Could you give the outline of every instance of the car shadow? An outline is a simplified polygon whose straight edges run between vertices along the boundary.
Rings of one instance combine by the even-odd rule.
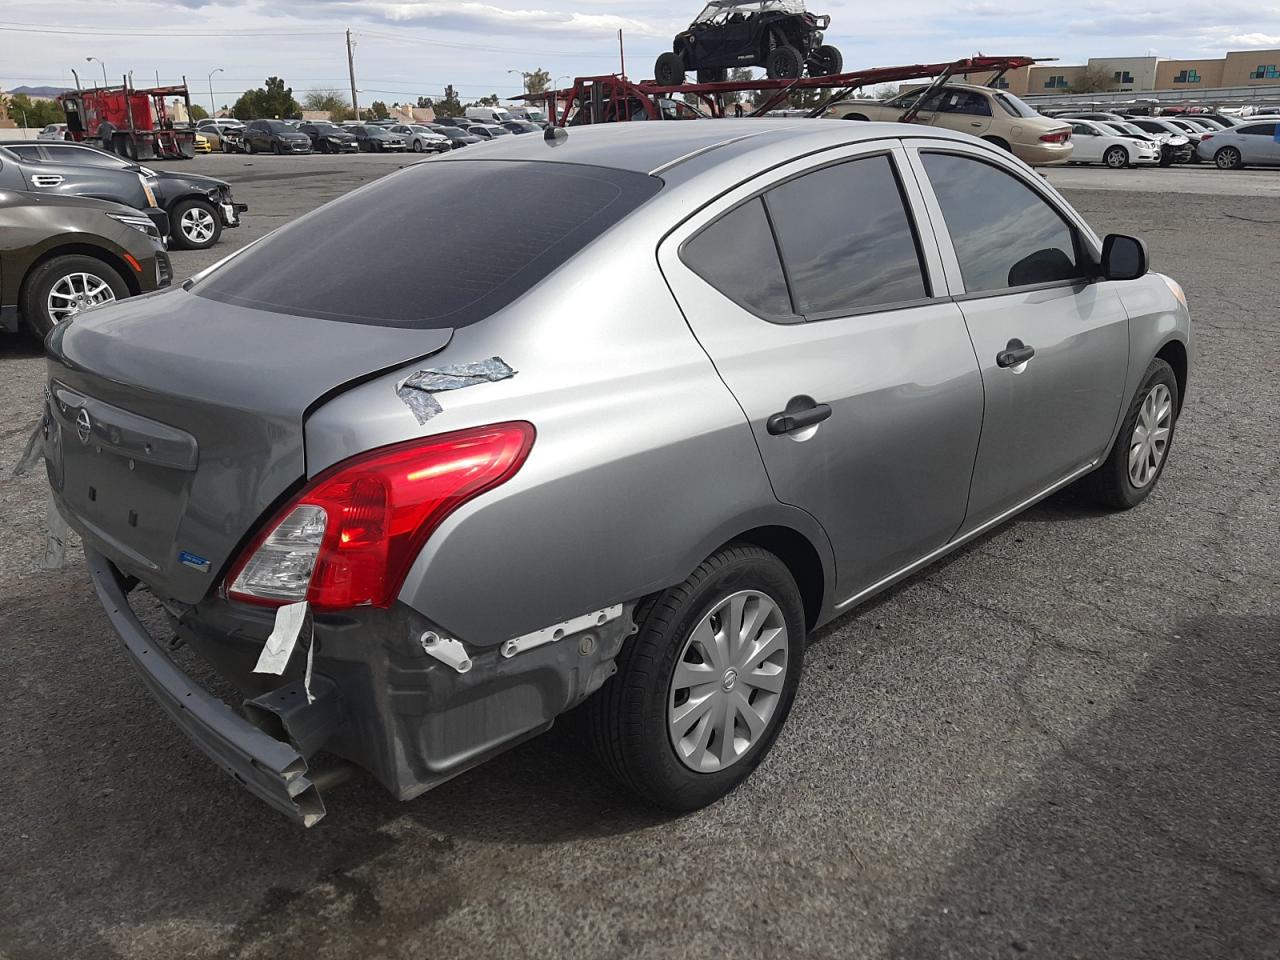
[[[1139,677],[1127,699],[1075,737],[1057,738],[1054,709],[1020,689],[1029,728],[1060,742],[1051,763],[1042,767],[1024,790],[997,806],[957,857],[940,866],[931,897],[914,911],[916,919],[895,935],[889,955],[905,958],[936,956],[1002,956],[1273,957],[1280,937],[1280,717],[1275,694],[1280,687],[1280,617],[1212,615],[1182,623],[1164,643],[1166,652]]]

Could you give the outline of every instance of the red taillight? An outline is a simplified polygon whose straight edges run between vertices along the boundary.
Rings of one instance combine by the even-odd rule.
[[[269,521],[226,578],[230,599],[274,606],[306,599],[315,609],[340,609],[363,605],[386,607],[392,603],[424,541],[460,505],[509,479],[524,463],[536,434],[531,423],[513,422],[455,432],[380,448],[339,463],[318,476]]]
[[[1039,137],[1039,141],[1047,143],[1066,143],[1070,138],[1070,130],[1043,134]]]
[[[1209,140],[1213,137],[1213,133],[1205,133],[1201,135],[1201,142]]]

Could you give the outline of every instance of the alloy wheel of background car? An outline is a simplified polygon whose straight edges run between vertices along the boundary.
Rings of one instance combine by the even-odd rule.
[[[1228,146],[1221,149],[1214,155],[1214,161],[1218,168],[1229,170],[1241,168],[1241,154],[1237,148]]]
[[[217,210],[209,203],[203,200],[192,198],[177,203],[170,212],[171,221],[176,221],[176,229],[172,240],[176,247],[187,249],[205,249],[214,245],[220,238],[222,227]]]
[[[1129,442],[1128,465],[1130,480],[1136,488],[1143,488],[1153,481],[1164,459],[1172,429],[1173,403],[1169,389],[1162,383],[1156,383],[1147,394],[1140,409],[1138,418]]]
[[[1123,147],[1115,146],[1108,149],[1104,157],[1105,164],[1110,168],[1115,169],[1122,168],[1128,165],[1129,161],[1129,157],[1127,152]]]
[[[1172,368],[1164,359],[1157,357],[1149,365],[1140,386],[1135,392],[1112,448],[1103,464],[1080,481],[1081,488],[1102,505],[1114,509],[1129,509],[1142,502],[1153,490],[1168,460],[1168,451],[1176,429],[1179,407],[1179,385]]]
[[[413,152],[417,152],[420,153],[424,150],[422,142],[420,139],[414,139],[412,147]]]
[[[616,660],[617,672],[583,706],[582,722],[601,763],[623,784],[656,805],[675,810],[694,810],[718,800],[745,779],[766,755],[790,711],[803,667],[806,627],[804,606],[791,573],[777,556],[752,543],[730,543],[700,564],[683,582],[643,601],[634,612],[638,632],[625,642]],[[739,646],[730,647],[730,636],[736,632]]]
[[[704,616],[685,643],[671,680],[668,732],[679,759],[691,769],[703,773],[723,769],[740,760],[763,733],[778,703],[787,668],[787,627],[779,607],[769,596],[749,589],[724,598]]]
[[[792,79],[800,77],[804,66],[803,59],[798,49],[789,45],[777,46],[767,55],[765,63],[766,74],[771,79]]]
[[[85,310],[129,296],[130,292],[119,273],[101,260],[89,256],[76,254],[56,257],[36,267],[26,279],[23,289],[22,316],[32,332],[42,338],[58,324],[72,318]]]

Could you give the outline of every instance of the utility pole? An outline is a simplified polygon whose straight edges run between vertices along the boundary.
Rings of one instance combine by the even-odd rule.
[[[354,116],[357,121],[360,119],[360,112],[357,97],[357,90],[354,70],[353,45],[350,29],[346,29],[346,38],[349,72],[352,106],[354,112]]]
[[[620,75],[625,77],[625,60],[623,44],[623,32],[621,28],[618,31],[618,37],[620,61]]]

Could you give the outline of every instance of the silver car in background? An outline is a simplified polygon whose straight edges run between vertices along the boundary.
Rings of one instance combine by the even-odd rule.
[[[1268,166],[1280,165],[1280,142],[1275,121],[1246,122],[1226,130],[1203,134],[1196,148],[1201,160],[1214,162],[1217,167],[1224,170],[1239,169],[1247,165]]]
[[[90,577],[146,686],[196,744],[255,794],[306,825],[325,813],[309,764],[321,750],[361,766],[396,796],[407,800],[542,730],[579,703],[599,756],[616,778],[656,804],[685,811],[716,801],[749,774],[768,752],[795,699],[808,633],[1064,486],[1079,481],[1104,505],[1131,508],[1149,495],[1164,469],[1190,371],[1192,333],[1181,287],[1149,269],[1144,244],[1125,235],[1100,238],[1046,181],[1003,149],[934,127],[813,120],[598,125],[499,142],[410,165],[291,223],[177,289],[79,316],[51,336],[44,451],[56,506],[84,540]],[[131,607],[138,585],[163,606],[174,630],[241,692],[237,714],[179,670]]]

